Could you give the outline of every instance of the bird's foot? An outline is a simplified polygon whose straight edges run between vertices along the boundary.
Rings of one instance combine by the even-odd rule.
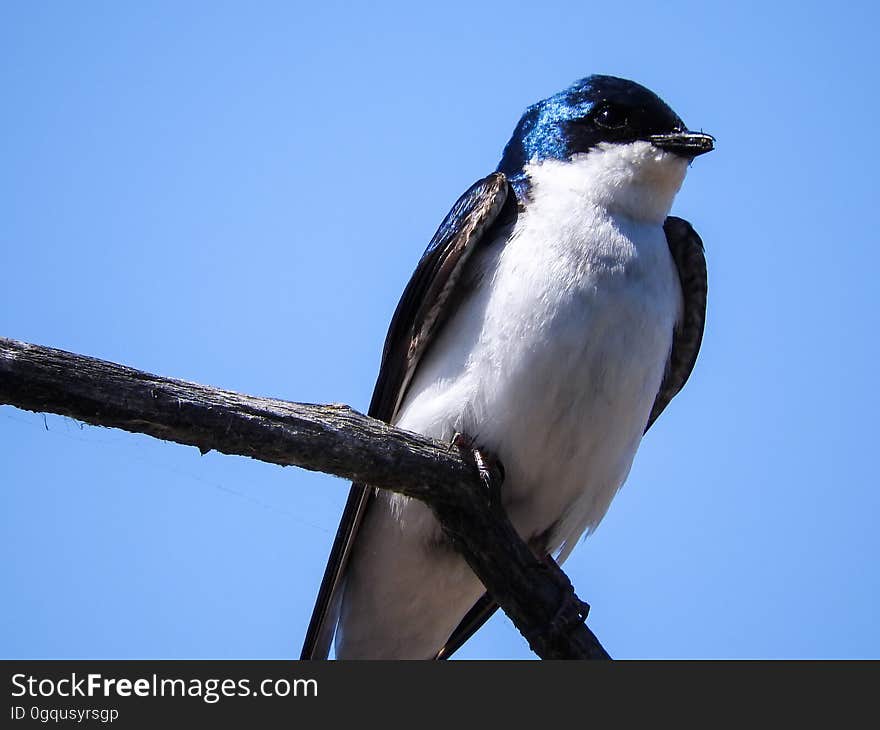
[[[457,432],[453,437],[452,444],[461,450],[470,452],[475,462],[480,480],[486,488],[492,508],[501,509],[501,487],[505,478],[505,471],[501,462],[495,455],[484,448],[475,446],[475,439]]]

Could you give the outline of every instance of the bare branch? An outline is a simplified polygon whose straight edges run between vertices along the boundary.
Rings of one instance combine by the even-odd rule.
[[[31,411],[56,413],[99,426],[114,427],[196,447],[205,453],[211,450],[250,457],[270,463],[324,472],[414,497],[428,504],[478,577],[541,658],[609,658],[594,635],[583,623],[586,606],[577,601],[567,577],[554,563],[538,560],[517,534],[507,518],[493,507],[471,460],[455,447],[388,426],[342,405],[310,405],[246,395],[146,373],[128,367],[59,350],[0,338],[0,403]]]

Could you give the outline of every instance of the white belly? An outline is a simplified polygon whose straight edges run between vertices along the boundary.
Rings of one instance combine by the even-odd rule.
[[[586,210],[560,229],[557,216],[529,212],[518,221],[516,233],[504,247],[490,247],[474,265],[486,273],[482,284],[449,321],[419,367],[395,421],[400,427],[447,440],[459,431],[499,457],[507,473],[502,492],[510,518],[524,539],[540,538],[563,561],[581,535],[597,526],[627,475],[663,377],[682,294],[661,225]],[[428,657],[436,652],[484,589],[461,558],[443,543],[438,524],[424,504],[380,492],[368,511],[348,573],[337,640],[337,656]]]
[[[548,549],[565,557],[578,537],[598,524],[629,470],[663,376],[681,296],[663,229],[619,221],[607,231],[603,253],[594,246],[587,261],[573,254],[583,247],[565,244],[570,255],[539,253],[527,229],[502,250],[493,285],[484,288],[458,312],[420,367],[396,421],[398,426],[448,441],[457,431],[475,438],[477,444],[498,455],[506,470],[504,495],[511,518],[523,537],[533,538],[550,530]],[[390,497],[404,522],[418,522],[418,514],[430,514],[404,498]],[[484,263],[492,270],[495,263],[491,254]]]

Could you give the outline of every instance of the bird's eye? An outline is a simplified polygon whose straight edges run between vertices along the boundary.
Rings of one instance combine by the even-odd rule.
[[[625,107],[607,104],[599,108],[596,113],[594,118],[597,126],[608,129],[618,129],[626,126],[628,122],[628,111]]]

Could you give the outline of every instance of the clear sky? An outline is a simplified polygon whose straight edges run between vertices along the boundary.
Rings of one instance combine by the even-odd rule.
[[[672,211],[693,222],[707,245],[710,291],[706,337],[694,376],[644,440],[627,483],[596,533],[577,547],[566,567],[581,597],[591,603],[590,625],[615,657],[879,657],[880,499],[875,468],[877,321],[877,15],[870,3],[727,3],[447,2],[423,7],[407,3],[2,3],[0,16],[0,335],[84,353],[170,376],[266,396],[367,407],[386,328],[397,299],[431,234],[459,194],[493,168],[524,107],[593,72],[636,79],[661,95],[691,127],[717,135],[717,151],[695,162]],[[0,584],[5,597],[0,642],[2,657],[293,657],[297,654],[348,485],[339,479],[198,450],[0,406]],[[530,657],[526,644],[500,614],[467,645],[460,657]]]

